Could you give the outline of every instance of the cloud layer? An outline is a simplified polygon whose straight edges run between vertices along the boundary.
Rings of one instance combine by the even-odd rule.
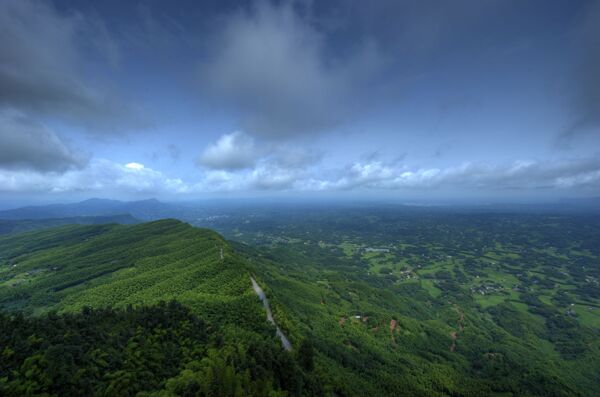
[[[269,166],[291,168],[299,168],[311,166],[319,162],[322,154],[301,147],[279,142],[258,141],[249,135],[239,130],[229,134],[222,135],[217,141],[207,146],[197,160],[197,165],[202,168],[224,171],[234,171],[255,168],[260,165],[264,167]]]
[[[101,22],[79,13],[60,13],[48,2],[29,0],[3,0],[0,4],[0,106],[15,108],[33,114],[59,117],[83,126],[89,131],[102,133],[140,127],[146,124],[136,113],[135,109],[106,84],[95,84],[92,78],[86,77],[84,70],[110,64],[115,57],[116,47]]]
[[[253,192],[267,191],[310,192],[328,191],[333,192],[347,191],[360,192],[398,192],[398,194],[420,192],[426,194],[440,188],[457,189],[464,192],[502,193],[519,191],[542,195],[562,191],[600,194],[600,161],[596,158],[566,160],[558,162],[526,161],[516,161],[501,165],[492,165],[485,163],[465,163],[445,168],[412,168],[399,163],[388,163],[378,160],[351,163],[344,167],[324,173],[320,168],[276,161],[266,158],[259,158],[253,167],[233,170],[213,169],[204,169],[199,180],[185,181],[135,162],[121,164],[102,159],[93,159],[83,168],[71,168],[64,172],[48,172],[32,169],[22,170],[0,169],[0,192],[36,192],[57,193],[74,192],[95,193],[109,191],[118,194],[140,194],[166,196],[192,196],[204,193]]]
[[[323,169],[279,164],[265,161],[259,162],[255,168],[238,172],[210,171],[204,175],[204,181],[195,187],[212,191],[276,190],[299,191],[331,191],[380,192],[384,191],[413,192],[447,191],[454,189],[465,192],[535,192],[539,194],[564,190],[600,193],[600,160],[593,158],[549,162],[526,160],[521,160],[499,165],[484,163],[465,163],[444,168],[430,167],[412,168],[399,163],[387,163],[378,160],[362,162],[355,162],[339,169],[330,170],[326,173]]]
[[[44,172],[60,172],[75,168],[80,168],[84,165],[86,158],[69,147],[53,132],[45,126],[29,118],[16,110],[5,109],[0,111],[0,168],[17,169],[26,169]]]
[[[590,133],[600,135],[600,72],[600,18],[600,2],[591,2],[586,9],[584,20],[576,35],[576,40],[580,45],[583,56],[580,64],[575,67],[577,71],[575,81],[574,116],[573,121],[561,135],[559,141],[560,145],[570,144],[576,137]]]
[[[2,189],[11,191],[14,186],[23,186],[26,190],[36,186],[45,186],[56,178],[43,176],[50,173],[83,172],[91,154],[81,152],[65,142],[63,133],[48,126],[47,120],[58,121],[61,129],[68,125],[84,135],[120,132],[139,127],[144,124],[130,105],[121,99],[119,95],[106,84],[100,84],[98,76],[90,77],[88,71],[92,68],[101,69],[114,61],[118,51],[102,22],[77,12],[59,12],[51,2],[32,0],[6,0],[0,2],[0,170],[5,170]],[[13,179],[20,171],[24,172],[23,181]]]
[[[259,151],[255,144],[253,139],[239,131],[224,135],[217,141],[206,148],[198,159],[198,165],[210,168],[225,170],[233,170],[249,168],[253,167],[259,155]]]
[[[204,88],[228,105],[235,107],[240,113],[242,128],[256,135],[267,137],[283,137],[318,132],[335,126],[348,117],[359,96],[360,91],[380,67],[380,55],[372,42],[366,41],[349,54],[332,59],[331,54],[325,55],[324,41],[320,33],[295,11],[291,3],[273,4],[265,1],[256,3],[247,12],[240,12],[226,20],[222,29],[216,30],[209,58],[200,65],[200,77]]]
[[[208,191],[225,194],[266,191],[400,192],[510,192],[565,192],[570,195],[599,193],[597,148],[600,107],[598,68],[600,64],[598,2],[537,4],[515,1],[408,2],[384,0],[368,5],[340,0],[321,2],[286,0],[214,2],[183,5],[166,2],[137,4],[62,2],[47,0],[0,0],[0,192],[95,192],[200,196]],[[138,109],[160,121],[150,127]],[[556,137],[566,128],[559,140],[565,150],[556,150]],[[565,106],[575,96],[575,107]],[[235,132],[214,136],[224,129]]]
[[[44,173],[32,170],[0,170],[0,191],[7,192],[56,193],[86,193],[95,194],[109,192],[116,196],[124,194],[176,195],[187,192],[190,187],[177,178],[170,178],[158,171],[148,168],[138,163],[119,164],[105,159],[92,159],[85,168],[68,170],[64,172]]]
[[[444,187],[456,189],[489,191],[526,190],[530,191],[569,188],[585,189],[592,191],[600,191],[600,159],[578,159],[558,162],[544,162],[528,160],[520,160],[500,165],[492,165],[485,163],[466,163],[446,168],[421,168],[413,169],[403,166],[389,166],[380,161],[364,163],[354,163],[341,178],[331,181],[320,181],[322,188],[352,189],[359,188],[394,190],[409,189],[431,189]]]

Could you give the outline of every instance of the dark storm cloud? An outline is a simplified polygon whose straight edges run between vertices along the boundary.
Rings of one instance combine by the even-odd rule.
[[[368,5],[358,1],[304,2],[258,2],[235,13],[224,13],[209,39],[200,69],[203,94],[230,106],[239,113],[242,129],[253,134],[270,137],[285,137],[329,130],[354,120],[372,109],[389,106],[405,98],[406,87],[421,79],[447,57],[464,60],[460,66],[465,72],[489,62],[490,53],[504,50],[526,35],[531,23],[513,15],[528,12],[524,7],[517,12],[507,6],[519,3],[489,0],[441,2],[378,1]],[[505,36],[496,34],[503,27],[505,16],[512,26]],[[456,92],[458,98],[465,93]]]
[[[288,136],[309,133],[334,127],[347,117],[353,106],[359,103],[360,92],[381,67],[383,61],[374,43],[365,39],[351,53],[344,56],[334,57],[327,53],[321,33],[314,29],[308,21],[300,16],[290,4],[275,5],[269,2],[260,2],[246,11],[241,11],[224,19],[224,26],[215,33],[210,56],[200,67],[200,74],[203,86],[212,95],[239,110],[243,129],[257,135],[272,137]]]
[[[576,69],[574,111],[575,109],[574,120],[559,138],[558,145],[568,147],[573,140],[579,136],[590,133],[600,134],[600,1],[592,2],[583,12],[583,18],[580,28],[575,36],[575,40],[581,45],[582,59]]]
[[[75,152],[59,139],[59,137],[43,125],[28,118],[24,115],[14,110],[1,110],[0,115],[0,169],[20,170],[25,169],[43,172],[62,172],[70,169],[83,167],[86,160],[84,156]]]
[[[110,131],[122,127],[129,128],[142,126],[144,122],[134,113],[134,109],[107,88],[101,89],[84,78],[82,72],[86,59],[92,62],[105,61],[114,66],[118,61],[117,44],[111,39],[103,23],[78,13],[59,13],[51,3],[31,0],[5,0],[0,3],[0,106],[11,107],[34,113],[58,116],[81,124],[94,130]]]

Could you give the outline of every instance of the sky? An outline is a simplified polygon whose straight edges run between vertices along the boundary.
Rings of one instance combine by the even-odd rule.
[[[403,200],[537,200],[600,196],[600,1],[569,0],[339,1],[99,1],[0,0],[0,201],[27,202],[72,200],[92,197],[179,200],[227,197],[278,197],[379,198]]]

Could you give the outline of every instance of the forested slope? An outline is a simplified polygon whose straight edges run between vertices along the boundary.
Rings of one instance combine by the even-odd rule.
[[[0,289],[0,303],[6,307],[36,314],[54,309],[60,311],[78,311],[82,306],[99,307],[122,307],[128,304],[150,304],[176,298],[180,301],[198,309],[203,315],[230,316],[227,306],[247,305],[249,309],[256,307],[246,268],[230,251],[228,244],[215,232],[194,228],[176,220],[164,220],[132,226],[110,225],[86,226],[67,226],[47,231],[38,231],[6,237],[0,240],[0,251],[3,257],[1,275],[4,288]],[[245,315],[243,311],[235,316]]]
[[[248,269],[218,234],[173,220],[163,220],[134,226],[111,225],[69,226],[15,235],[0,238],[0,301],[4,314],[0,313],[0,395],[83,395],[198,395],[258,396],[322,394],[312,372],[301,365],[295,356],[283,350],[251,286]],[[310,353],[303,362],[311,362]]]

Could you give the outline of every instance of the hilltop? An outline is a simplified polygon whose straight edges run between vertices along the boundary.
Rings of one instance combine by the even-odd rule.
[[[168,219],[130,226],[112,224],[83,226],[72,225],[8,236],[0,239],[2,287],[0,291],[0,303],[6,308],[22,310],[35,314],[51,311],[77,311],[84,307],[123,307],[127,305],[151,304],[176,299],[193,307],[204,314],[226,312],[225,306],[243,305],[248,300],[252,307],[256,299],[252,292],[247,267],[233,255],[226,241],[216,233],[205,229],[198,229],[177,220]]]

